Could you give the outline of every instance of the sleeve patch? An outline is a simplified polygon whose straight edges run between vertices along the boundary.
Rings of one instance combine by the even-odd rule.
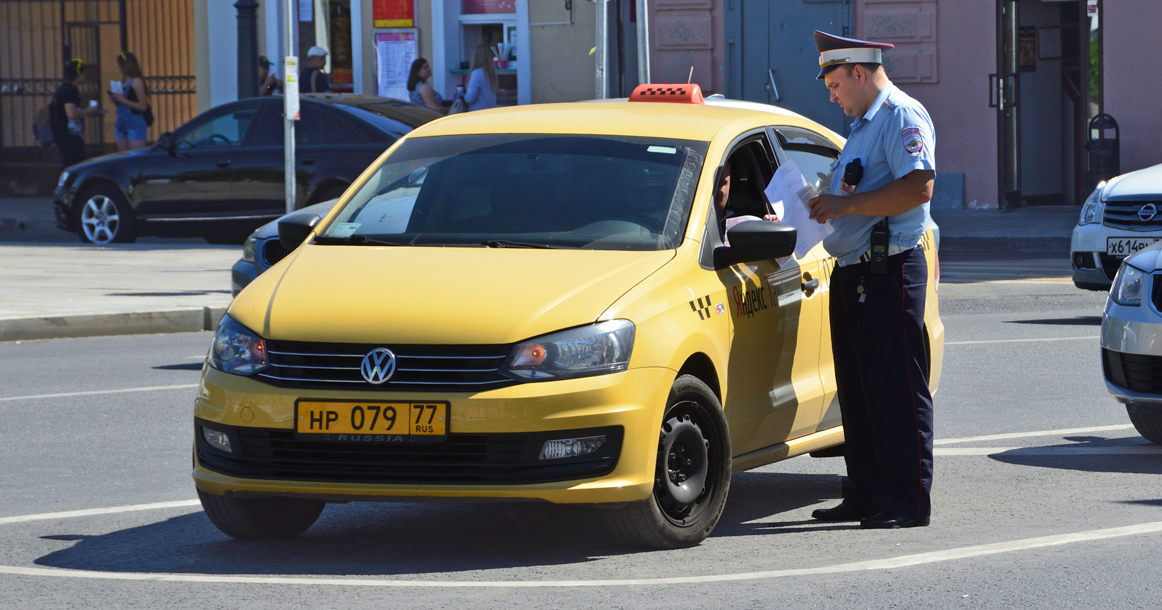
[[[913,156],[918,156],[924,149],[924,142],[921,130],[917,127],[906,127],[901,132],[901,137],[903,146],[908,153]]]

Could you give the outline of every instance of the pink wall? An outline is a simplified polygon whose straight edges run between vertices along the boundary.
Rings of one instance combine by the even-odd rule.
[[[1158,78],[1157,57],[1162,54],[1162,40],[1157,31],[1160,21],[1158,0],[1105,0],[1101,26],[1105,33],[1104,48],[1104,77],[1105,97],[1104,110],[1118,121],[1121,134],[1121,171],[1126,172],[1162,163],[1162,108],[1158,105],[1162,97],[1162,79]]]
[[[856,37],[882,40],[897,44],[897,49],[885,53],[885,64],[894,53],[899,65],[894,71],[889,64],[889,74],[895,73],[898,86],[925,106],[932,118],[936,131],[937,172],[965,172],[966,186],[965,205],[969,207],[997,207],[997,127],[996,110],[988,107],[988,75],[996,69],[996,21],[994,0],[856,0]]]

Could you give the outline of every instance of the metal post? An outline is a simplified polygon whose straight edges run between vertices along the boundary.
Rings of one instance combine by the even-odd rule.
[[[257,19],[256,12],[259,6],[256,0],[239,0],[233,5],[237,10],[238,40],[238,99],[257,97],[258,93],[258,85],[257,64],[258,58],[257,35]]]
[[[295,148],[295,121],[298,116],[299,108],[298,85],[298,66],[297,57],[293,50],[295,37],[294,32],[296,21],[295,0],[284,0],[286,8],[286,17],[284,47],[286,54],[284,65],[284,151],[286,213],[291,213],[296,209]]]
[[[119,40],[121,52],[128,52],[127,4],[127,0],[119,0],[118,5],[120,36]]]
[[[608,31],[608,17],[607,0],[596,0],[596,40],[595,51],[596,79],[595,86],[596,92],[595,99],[605,99],[607,95],[607,77],[606,73],[607,63]]]
[[[647,84],[651,82],[650,75],[649,44],[648,0],[636,0],[637,24],[637,34],[638,50],[637,48],[639,84]]]

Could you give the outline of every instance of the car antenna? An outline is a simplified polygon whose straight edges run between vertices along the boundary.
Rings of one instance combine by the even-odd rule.
[[[691,65],[688,77],[687,84],[690,84],[692,80],[692,75],[694,67],[695,66]]]

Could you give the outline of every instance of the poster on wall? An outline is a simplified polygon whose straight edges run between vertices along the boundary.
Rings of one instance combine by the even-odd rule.
[[[1023,27],[1018,28],[1018,62],[1019,70],[1023,72],[1032,72],[1036,70],[1037,56],[1037,29],[1035,26]]]
[[[414,0],[373,0],[372,8],[373,16],[373,28],[414,28]]]
[[[374,35],[376,54],[377,95],[407,101],[409,97],[407,82],[412,62],[418,57],[418,48],[417,29],[397,29],[377,32]]]
[[[516,12],[516,0],[463,0],[462,14],[507,14]]]

